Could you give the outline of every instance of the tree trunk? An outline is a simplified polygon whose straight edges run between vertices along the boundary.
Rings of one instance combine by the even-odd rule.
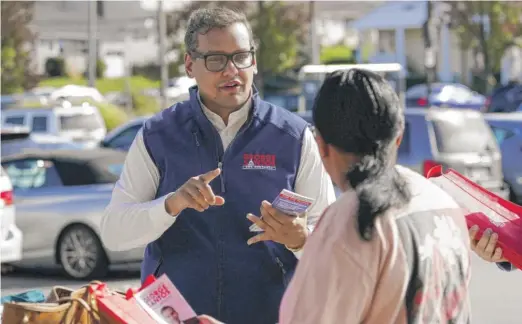
[[[481,16],[479,32],[479,42],[481,50],[483,57],[484,68],[482,73],[485,84],[485,89],[488,93],[491,89],[490,78],[492,74],[491,71],[491,65],[489,52],[487,39],[486,28],[486,24],[484,20],[484,16],[486,15],[486,10],[483,2],[479,2],[480,6],[480,14]]]
[[[254,76],[254,81],[257,88],[261,97],[263,97],[264,91],[264,71],[262,62],[258,59],[263,56],[261,54],[264,49],[263,43],[259,42],[257,52],[257,67],[258,73]],[[258,1],[258,19],[256,29],[260,31],[262,27],[264,18],[264,14],[265,10],[264,3],[263,1]]]

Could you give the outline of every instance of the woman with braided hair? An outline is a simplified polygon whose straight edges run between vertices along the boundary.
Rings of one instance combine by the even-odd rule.
[[[344,192],[324,213],[306,245],[293,280],[287,290],[280,309],[280,324],[298,323],[302,324],[313,323],[470,323],[468,292],[470,268],[469,242],[465,220],[456,203],[450,196],[419,174],[396,165],[396,157],[405,124],[403,109],[395,92],[384,78],[366,70],[352,69],[332,73],[325,81],[317,95],[314,107],[316,138],[324,165],[332,180]]]

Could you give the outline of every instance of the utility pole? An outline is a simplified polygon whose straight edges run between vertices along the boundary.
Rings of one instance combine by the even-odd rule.
[[[131,84],[130,80],[132,75],[132,65],[130,60],[129,49],[130,45],[132,41],[132,34],[130,31],[124,30],[124,51],[123,55],[125,74],[125,89],[126,94],[125,107],[128,113],[133,113],[133,105]]]
[[[96,80],[97,42],[97,11],[96,6],[98,2],[91,0],[87,2],[88,6],[88,83],[89,87],[95,87]]]
[[[159,41],[158,52],[158,59],[160,63],[160,73],[161,77],[160,90],[160,99],[161,109],[165,109],[168,105],[166,95],[166,90],[168,82],[168,73],[165,56],[166,52],[166,18],[164,10],[164,0],[159,0],[158,3],[158,37]]]
[[[316,1],[310,1],[309,4],[310,36],[310,40],[312,57],[311,56],[312,64],[320,64],[320,42],[318,42],[317,32],[316,9]]]
[[[425,45],[424,62],[426,77],[427,94],[428,106],[430,106],[429,102],[431,93],[431,87],[435,80],[436,67],[437,55],[437,44],[438,38],[436,37],[437,33],[433,15],[433,2],[430,0],[426,1],[427,9],[427,17],[425,22],[423,26],[424,41]]]

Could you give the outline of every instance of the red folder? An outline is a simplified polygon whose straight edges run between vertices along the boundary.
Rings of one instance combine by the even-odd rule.
[[[502,248],[503,253],[503,257],[516,267],[522,270],[522,207],[504,199],[485,189],[467,178],[456,171],[452,169],[443,170],[442,166],[435,166],[428,172],[427,177],[453,197],[453,198],[466,213],[466,221],[469,229],[476,224],[479,228],[478,238],[480,238],[485,230],[489,228],[498,234],[498,241],[497,245]]]

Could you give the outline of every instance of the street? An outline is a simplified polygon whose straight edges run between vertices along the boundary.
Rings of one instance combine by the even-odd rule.
[[[473,324],[517,324],[521,323],[522,285],[522,271],[515,271],[510,273],[502,271],[495,266],[482,261],[473,255],[471,296]],[[2,296],[32,289],[42,289],[46,295],[54,284],[75,288],[81,287],[82,282],[65,279],[57,273],[34,273],[28,269],[21,272],[13,273],[3,276],[1,283],[2,288],[1,292]],[[139,287],[139,269],[112,271],[107,281],[112,289],[125,290],[130,287]]]
[[[77,289],[88,282],[69,279],[62,275],[59,270],[40,270],[22,269],[15,272],[11,272],[1,277],[1,296],[14,294],[34,289],[42,290],[47,295],[53,286],[63,286]],[[125,291],[129,288],[134,287],[139,287],[139,267],[136,267],[128,269],[113,271],[103,281],[108,283],[111,289]]]

